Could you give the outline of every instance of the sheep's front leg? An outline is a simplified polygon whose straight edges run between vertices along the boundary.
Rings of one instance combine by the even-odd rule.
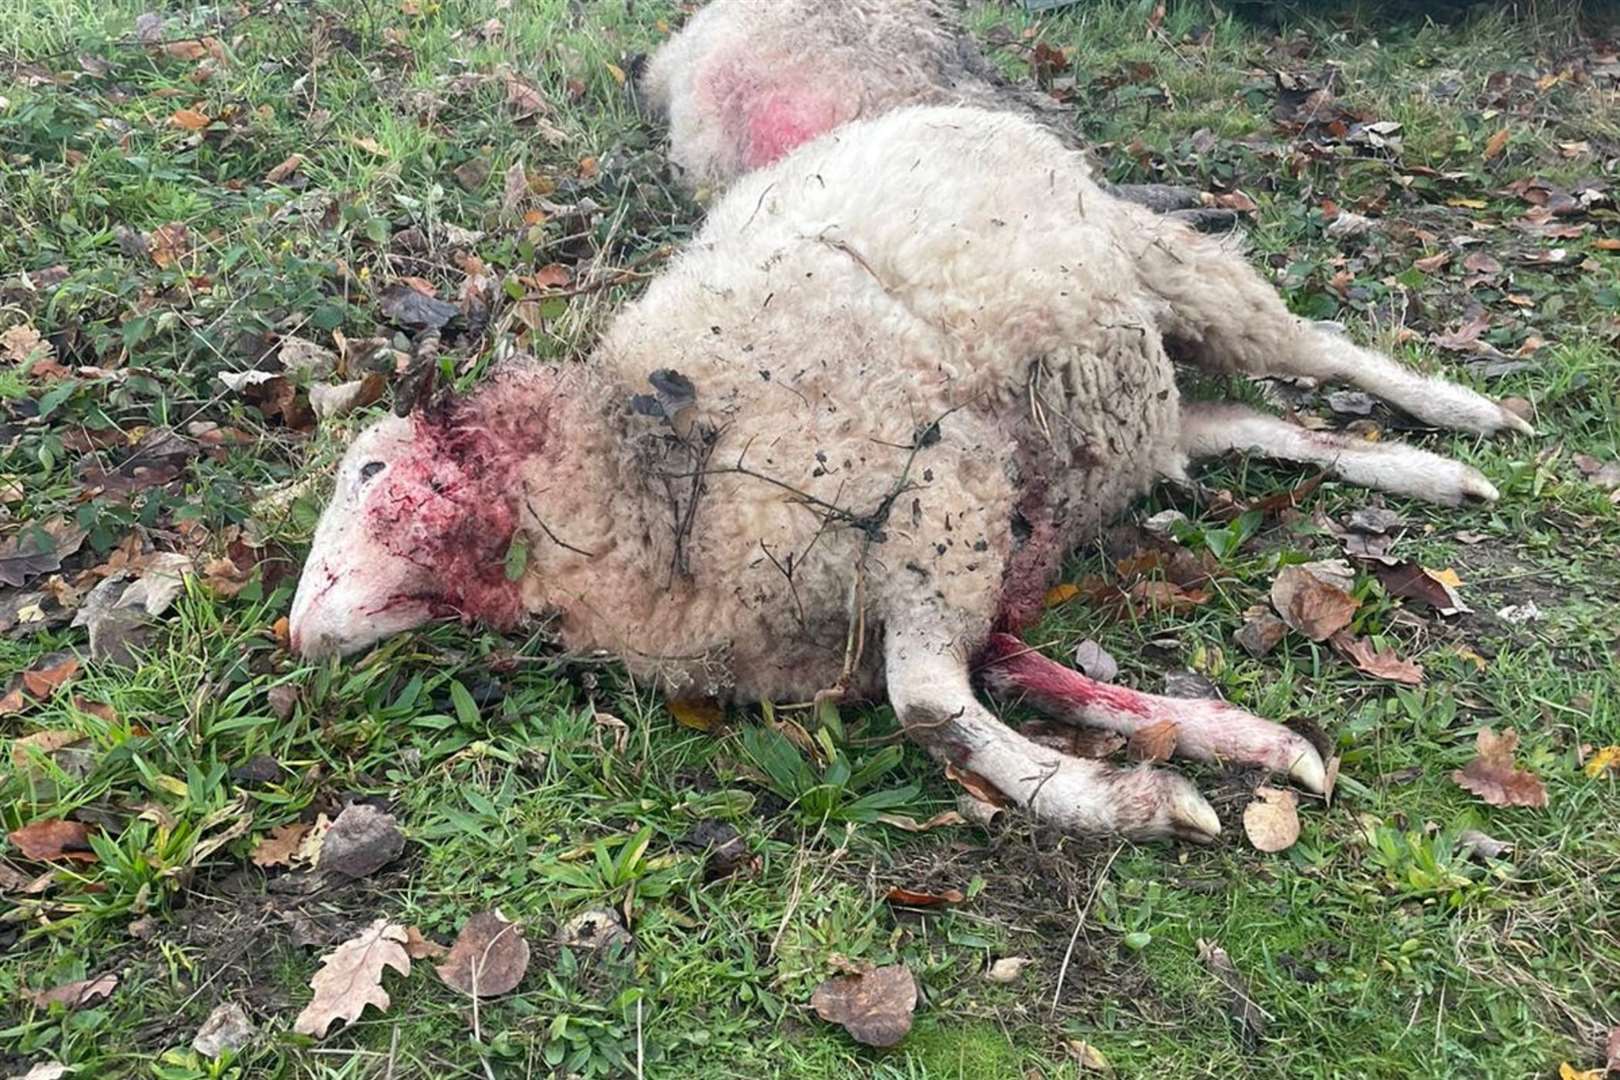
[[[1108,729],[1129,736],[1141,728],[1172,720],[1177,726],[1175,755],[1208,762],[1236,762],[1258,765],[1291,777],[1310,792],[1321,793],[1325,785],[1325,769],[1319,754],[1308,741],[1288,729],[1221,701],[1162,697],[1097,682],[1040,654],[1012,635],[995,634],[980,654],[979,678],[998,697],[1019,698],[1058,720]]]
[[[973,693],[966,657],[955,643],[958,636],[938,626],[899,625],[890,620],[885,641],[885,664],[889,698],[906,732],[938,759],[982,776],[1000,792],[1044,822],[1076,834],[1120,834],[1137,839],[1172,837],[1208,843],[1221,832],[1218,817],[1189,781],[1171,772],[1145,767],[1126,770],[1049,751],[1012,731],[986,710]]]
[[[1317,464],[1349,482],[1377,490],[1406,495],[1449,506],[1458,506],[1470,501],[1495,502],[1499,491],[1478,471],[1463,463],[1400,443],[1377,443],[1334,433],[1314,432],[1247,407],[1222,403],[1184,402],[1181,411],[1180,446],[1189,459],[1217,456],[1230,451],[1252,451],[1272,458]]]

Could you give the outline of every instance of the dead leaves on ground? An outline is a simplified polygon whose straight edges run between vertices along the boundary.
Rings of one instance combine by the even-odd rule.
[[[1490,726],[1480,730],[1476,738],[1477,756],[1463,768],[1452,773],[1452,780],[1490,805],[1544,808],[1549,801],[1543,782],[1534,774],[1519,768],[1513,760],[1519,737],[1517,731],[1509,729],[1497,734]]]
[[[1350,625],[1359,604],[1350,591],[1355,576],[1341,559],[1285,567],[1274,580],[1270,592],[1271,602],[1286,625],[1313,641],[1326,641]]]
[[[68,983],[40,991],[29,992],[26,996],[38,1008],[46,1008],[51,1005],[60,1005],[71,1011],[94,1004],[109,997],[118,984],[119,978],[115,973],[107,973],[97,977]]]
[[[322,1039],[335,1021],[356,1022],[369,1004],[384,1012],[392,1000],[381,984],[385,969],[392,968],[404,977],[411,973],[411,960],[405,948],[407,937],[405,927],[380,917],[368,927],[324,957],[320,968],[310,982],[315,995],[295,1020],[293,1031]]]
[[[69,654],[58,652],[42,657],[31,667],[15,677],[0,700],[0,716],[13,715],[23,712],[35,704],[45,701],[78,673],[80,666],[78,659]]]
[[[9,833],[8,838],[27,859],[40,862],[62,860],[90,863],[98,860],[88,841],[90,828],[82,822],[56,818],[37,820]]]
[[[1293,790],[1262,786],[1255,790],[1255,797],[1244,810],[1243,819],[1245,834],[1257,850],[1269,853],[1285,850],[1290,847],[1299,839],[1301,828],[1297,811],[1298,797]]]
[[[871,967],[831,978],[818,985],[812,996],[812,1005],[823,1020],[843,1026],[857,1042],[876,1047],[895,1046],[910,1029],[917,1000],[917,989],[913,976],[903,963],[884,967]]]
[[[473,915],[464,926],[443,963],[434,968],[446,984],[469,996],[490,997],[510,992],[522,981],[530,961],[530,949],[519,923],[509,921],[498,911],[486,911]]]

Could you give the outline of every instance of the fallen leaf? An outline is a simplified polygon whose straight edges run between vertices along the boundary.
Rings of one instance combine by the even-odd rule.
[[[945,770],[946,778],[960,784],[976,801],[1003,808],[1010,806],[1010,801],[985,778],[974,772],[947,764]]]
[[[1460,851],[1467,857],[1472,858],[1476,856],[1482,859],[1490,859],[1497,858],[1512,850],[1513,844],[1495,839],[1478,830],[1466,829],[1460,832],[1457,838]]]
[[[1080,1072],[1094,1072],[1112,1077],[1114,1069],[1107,1057],[1094,1045],[1083,1039],[1067,1040],[1066,1046],[1070,1054],[1074,1059]]]
[[[14,1074],[11,1080],[62,1080],[70,1074],[71,1067],[62,1064],[51,1062],[41,1062],[33,1065],[26,1073]],[[0,96],[0,112],[4,109],[5,99]]]
[[[1440,252],[1433,255],[1414,259],[1413,266],[1424,273],[1432,273],[1442,268],[1449,262],[1451,257],[1448,252]]]
[[[1490,161],[1500,155],[1507,144],[1511,133],[1508,128],[1504,127],[1492,134],[1486,142],[1483,152],[1483,160]]]
[[[1271,652],[1285,636],[1287,631],[1287,624],[1277,617],[1268,613],[1263,613],[1249,619],[1233,636],[1233,640],[1251,656],[1258,658]]]
[[[965,896],[959,889],[949,888],[937,893],[909,889],[896,886],[890,888],[884,897],[888,903],[908,907],[935,907],[963,902]]]
[[[967,823],[957,810],[945,810],[920,823],[916,818],[906,815],[886,813],[877,815],[877,821],[910,832],[926,832],[936,828],[960,825]]]
[[[149,254],[153,262],[160,268],[167,268],[178,263],[190,253],[191,247],[188,227],[183,222],[173,222],[153,230],[146,238]]]
[[[301,168],[305,161],[304,155],[297,153],[293,153],[266,173],[263,179],[264,183],[273,185],[283,183]]]
[[[997,983],[1008,983],[1016,981],[1021,975],[1025,968],[1034,963],[1033,958],[1018,956],[1000,958],[991,963],[985,974],[985,978],[989,981]]]
[[[457,306],[420,291],[407,282],[399,281],[387,287],[380,297],[379,306],[382,314],[402,326],[423,329],[440,329],[461,313]]]
[[[547,103],[538,89],[531,84],[512,73],[507,73],[505,77],[505,88],[506,102],[512,110],[514,120],[524,120],[548,111]]]
[[[255,1033],[255,1027],[241,1006],[234,1002],[226,1002],[215,1007],[194,1036],[190,1046],[196,1053],[210,1060],[217,1059],[227,1052],[237,1053],[249,1043]]]
[[[634,947],[634,938],[618,920],[613,912],[600,909],[591,909],[574,916],[563,927],[560,935],[561,943],[574,947],[596,949],[630,949]]]
[[[1119,670],[1117,662],[1101,645],[1090,639],[1086,639],[1076,646],[1074,657],[1075,666],[1085,675],[1097,681],[1107,683],[1111,682],[1118,676]]]
[[[472,916],[463,927],[444,962],[435,969],[445,983],[465,994],[488,997],[510,992],[522,981],[530,961],[530,950],[519,923],[508,921],[497,911],[485,911]]]
[[[39,665],[22,673],[21,677],[24,688],[33,696],[40,699],[47,698],[76,674],[79,669],[79,663],[77,659],[70,656],[57,659],[48,658]]]
[[[1369,639],[1356,637],[1347,631],[1341,631],[1333,636],[1330,643],[1336,651],[1362,673],[1374,677],[1409,685],[1422,685],[1425,671],[1421,665],[1401,658],[1390,647],[1378,648]]]
[[[1459,786],[1474,794],[1490,805],[1545,808],[1549,802],[1545,786],[1537,776],[1516,766],[1513,760],[1519,737],[1517,730],[1507,729],[1498,735],[1488,726],[1480,730],[1476,738],[1477,756],[1462,769],[1453,771],[1452,778]]]
[[[183,108],[171,114],[170,123],[185,130],[196,132],[207,128],[212,122],[211,118],[205,114],[195,109]]]
[[[318,419],[324,421],[339,418],[376,402],[383,396],[387,386],[387,378],[380,373],[370,372],[360,379],[334,385],[316,384],[309,388],[309,400],[311,408]]]
[[[293,1031],[322,1039],[336,1019],[351,1024],[360,1017],[368,1004],[386,1012],[392,1000],[380,984],[385,970],[390,967],[407,977],[411,970],[411,960],[404,947],[407,938],[404,927],[379,917],[370,926],[323,957],[321,967],[310,981],[315,996],[296,1018]]]
[[[1297,811],[1297,796],[1292,790],[1261,786],[1255,790],[1255,797],[1244,810],[1243,822],[1246,835],[1257,850],[1270,853],[1285,850],[1293,845],[1300,837],[1300,824]]]
[[[1606,1069],[1611,1073],[1620,1072],[1620,1025],[1616,1025],[1609,1031],[1606,1043]]]
[[[1271,600],[1280,617],[1291,627],[1314,641],[1326,640],[1350,624],[1359,602],[1347,591],[1352,578],[1346,563],[1333,561],[1285,567],[1273,582],[1270,593]]]
[[[1267,1016],[1253,999],[1248,986],[1224,949],[1214,942],[1199,938],[1197,942],[1198,954],[1208,970],[1220,981],[1230,994],[1229,1013],[1237,1024],[1246,1044],[1253,1044],[1265,1033]]]
[[[403,851],[405,839],[392,815],[366,803],[352,803],[342,811],[332,823],[321,843],[319,868],[324,871],[335,871],[351,878],[366,877],[380,869]]]
[[[47,861],[62,859],[89,863],[97,861],[97,857],[88,844],[89,829],[84,823],[57,818],[36,820],[8,834],[8,838],[21,852],[25,858],[35,861]]]
[[[250,857],[254,864],[263,868],[279,866],[290,866],[311,827],[308,823],[292,822],[274,827],[269,834],[254,847]]]
[[[1567,1062],[1561,1062],[1559,1070],[1559,1080],[1604,1080],[1603,1069],[1578,1070]]]
[[[700,732],[711,733],[719,729],[724,723],[725,713],[715,702],[705,699],[668,702],[667,708],[681,726]]]
[[[1457,590],[1462,583],[1453,570],[1436,571],[1411,563],[1402,563],[1392,566],[1384,564],[1374,566],[1374,572],[1380,582],[1391,595],[1419,601],[1444,616],[1471,613],[1472,609],[1463,602]]]
[[[1081,591],[1079,587],[1072,583],[1062,583],[1049,588],[1044,598],[1045,607],[1050,608],[1059,606],[1079,596]]]
[[[84,741],[85,736],[79,732],[68,730],[53,730],[33,733],[16,739],[12,747],[12,759],[14,768],[18,770],[26,770],[32,761],[32,751],[49,758],[56,750]]]
[[[95,978],[68,983],[42,991],[32,992],[27,995],[36,1007],[43,1008],[53,1004],[60,1004],[72,1011],[94,1003],[108,997],[118,984],[118,976],[113,973],[107,973]]]
[[[414,960],[443,958],[450,952],[449,948],[423,935],[417,926],[406,927],[406,939],[405,948],[408,955]]]
[[[1598,750],[1583,764],[1583,770],[1586,776],[1596,779],[1611,771],[1620,772],[1620,745],[1609,745]]]
[[[897,1044],[909,1031],[917,998],[916,984],[909,970],[902,963],[874,969],[853,975],[837,976],[822,982],[813,992],[812,1005],[823,1020],[843,1026],[856,1041],[870,1046],[887,1047]]]
[[[1129,736],[1126,747],[1127,753],[1133,760],[1144,762],[1159,762],[1169,760],[1175,749],[1178,737],[1178,726],[1174,720],[1165,719],[1139,728]]]

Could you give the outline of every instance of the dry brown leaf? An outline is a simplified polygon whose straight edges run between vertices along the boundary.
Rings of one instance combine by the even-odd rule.
[[[68,983],[42,991],[32,992],[27,995],[36,1007],[44,1008],[52,1004],[61,1004],[71,1011],[92,1004],[109,996],[118,984],[118,976],[113,973],[107,973],[95,978]]]
[[[896,1045],[909,1031],[917,998],[916,984],[908,969],[902,964],[868,970],[861,973],[831,978],[820,984],[813,993],[812,1004],[823,1020],[843,1026],[856,1041],[872,1046],[885,1047]]]
[[[264,184],[278,184],[284,182],[301,168],[305,160],[304,156],[294,152],[264,175]]]
[[[946,889],[936,893],[895,886],[890,888],[884,897],[888,903],[908,907],[936,907],[964,902],[965,895],[961,890],[953,888]]]
[[[1060,606],[1080,595],[1080,587],[1072,583],[1060,583],[1047,590],[1044,599],[1045,606],[1049,608]]]
[[[169,119],[171,124],[182,129],[195,132],[207,128],[212,121],[210,117],[196,109],[182,108],[173,113]]]
[[[1332,637],[1330,645],[1359,671],[1370,676],[1408,685],[1421,685],[1424,680],[1424,670],[1421,665],[1401,658],[1390,648],[1379,649],[1368,639],[1355,637],[1347,631],[1341,631]]]
[[[1320,564],[1286,566],[1273,582],[1270,594],[1273,605],[1283,620],[1291,627],[1314,641],[1326,640],[1349,625],[1359,604],[1341,583],[1345,579],[1330,562],[1325,568]]]
[[[508,73],[505,78],[506,103],[512,108],[514,120],[523,120],[548,111],[548,106],[543,96],[537,88],[514,74]]]
[[[21,677],[23,688],[33,697],[43,700],[72,678],[79,671],[79,663],[77,659],[70,656],[53,660],[49,658],[39,666],[24,672]]]
[[[985,973],[985,978],[989,981],[997,983],[1009,983],[1017,980],[1024,969],[1034,962],[1032,958],[1020,956],[1001,957],[991,963]]]
[[[1510,136],[1509,128],[1504,127],[1492,134],[1487,141],[1483,151],[1483,160],[1488,162],[1500,155],[1506,146]]]
[[[35,751],[48,758],[56,751],[65,747],[84,740],[85,736],[78,732],[67,730],[51,730],[32,733],[17,739],[13,744],[12,753],[13,766],[19,770],[27,769],[32,759],[31,751]]]
[[[1138,728],[1129,738],[1126,745],[1127,755],[1136,761],[1149,762],[1167,761],[1173,754],[1178,740],[1178,726],[1175,721],[1166,719]]]
[[[97,857],[88,844],[89,829],[84,823],[57,818],[36,820],[8,834],[8,838],[21,852],[25,858],[37,861],[64,859],[88,863],[97,861]]]
[[[924,822],[907,815],[893,814],[878,814],[877,821],[910,832],[924,832],[939,828],[966,824],[966,820],[957,810],[947,810],[936,814]]]
[[[1513,759],[1519,737],[1516,730],[1506,729],[1499,735],[1488,726],[1480,730],[1476,738],[1477,756],[1463,768],[1452,773],[1453,781],[1491,805],[1545,808],[1549,800],[1543,782],[1534,774],[1518,768]]]
[[[1297,812],[1297,796],[1292,790],[1261,786],[1255,790],[1256,798],[1244,809],[1243,822],[1246,835],[1257,850],[1274,853],[1289,848],[1299,839],[1300,824]]]
[[[966,769],[959,769],[952,765],[947,764],[945,771],[946,778],[959,784],[978,802],[1004,808],[1012,804],[1010,800],[983,776]]]
[[[292,822],[272,828],[271,834],[258,842],[251,854],[251,862],[263,868],[291,865],[310,829],[309,823]]]
[[[392,1001],[380,984],[385,970],[390,967],[402,975],[410,975],[411,961],[404,947],[407,937],[404,927],[381,918],[324,957],[320,968],[310,982],[315,996],[296,1018],[293,1031],[322,1039],[336,1019],[351,1023],[358,1019],[369,1004],[385,1012]]]
[[[1107,1057],[1094,1045],[1083,1039],[1067,1040],[1066,1045],[1080,1073],[1096,1073],[1112,1077],[1114,1073],[1113,1066]]]
[[[406,927],[406,939],[405,948],[408,955],[414,960],[443,958],[450,952],[449,948],[423,935],[417,926]]]
[[[153,230],[147,237],[148,251],[153,262],[160,268],[167,268],[176,264],[190,252],[190,240],[188,227],[182,222],[173,222]]]
[[[529,963],[530,949],[519,923],[507,921],[498,911],[486,911],[473,915],[463,927],[444,962],[434,969],[446,984],[470,996],[489,997],[510,992],[522,981]]]

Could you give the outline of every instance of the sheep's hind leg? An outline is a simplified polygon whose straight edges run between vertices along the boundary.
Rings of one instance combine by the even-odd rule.
[[[1293,375],[1352,384],[1435,426],[1489,435],[1504,431],[1534,433],[1528,422],[1485,396],[1445,379],[1424,375],[1379,352],[1358,346],[1342,335],[1290,314],[1275,290],[1235,250],[1139,211],[1130,216],[1141,272],[1144,285],[1164,299],[1167,308],[1162,327],[1177,356],[1212,370],[1253,375]]]
[[[1447,506],[1458,506],[1470,501],[1495,502],[1499,491],[1476,469],[1446,457],[1399,443],[1374,443],[1340,434],[1309,431],[1283,420],[1240,405],[1203,402],[1184,402],[1181,411],[1180,447],[1192,459],[1216,456],[1231,451],[1252,451],[1268,457],[1317,464],[1342,479],[1364,487],[1410,496]]]
[[[936,625],[926,628],[890,621],[885,638],[885,664],[889,698],[906,732],[938,759],[981,776],[1000,792],[1044,822],[1075,834],[1121,834],[1136,839],[1172,837],[1201,842],[1211,841],[1221,832],[1218,817],[1190,782],[1175,773],[1146,767],[1123,769],[1054,752],[1029,741],[1000,722],[975,698],[965,657],[953,643],[959,636]]]
[[[1175,755],[1208,762],[1236,762],[1262,766],[1290,778],[1315,794],[1323,792],[1326,776],[1321,756],[1307,740],[1288,729],[1221,701],[1161,697],[1097,682],[1040,654],[1012,635],[996,634],[986,644],[977,674],[986,687],[998,697],[1020,699],[1058,720],[1108,729],[1129,736],[1139,729],[1168,720],[1177,724]]]

